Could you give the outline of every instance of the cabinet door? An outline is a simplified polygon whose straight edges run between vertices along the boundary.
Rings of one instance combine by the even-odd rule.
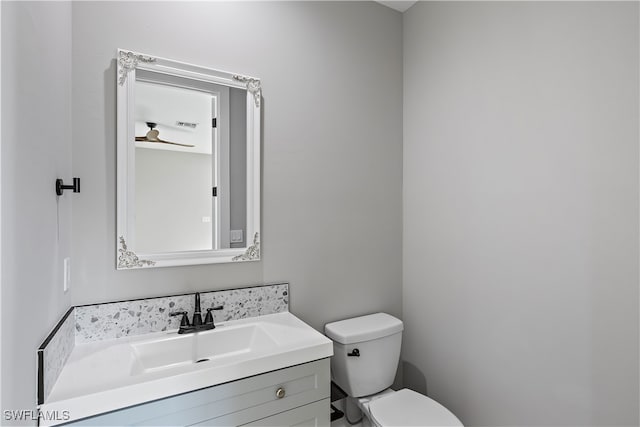
[[[330,402],[328,398],[320,401],[316,402],[281,413],[252,422],[243,426],[264,427],[295,426],[310,426],[317,427],[324,426],[328,427],[330,424]]]
[[[223,426],[240,425],[309,404],[330,397],[330,383],[329,360],[328,358],[207,388],[76,421],[67,424],[77,426],[186,426],[192,425]],[[281,388],[285,391],[280,397],[276,391]],[[326,414],[330,412],[327,405]]]

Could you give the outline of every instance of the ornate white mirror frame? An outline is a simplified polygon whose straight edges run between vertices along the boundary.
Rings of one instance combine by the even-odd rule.
[[[124,50],[118,48],[117,59],[117,220],[116,259],[117,270],[127,269],[221,263],[260,260],[260,174],[261,108],[261,81],[255,78]],[[247,243],[245,248],[234,248],[157,253],[138,253],[135,248],[135,122],[134,118],[135,106],[135,86],[137,70],[144,70],[171,76],[247,90],[246,115],[246,237]]]

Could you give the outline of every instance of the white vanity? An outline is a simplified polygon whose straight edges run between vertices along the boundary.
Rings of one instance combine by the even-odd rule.
[[[193,295],[184,295],[76,307],[62,320],[42,347],[40,385],[40,425],[226,425],[330,425],[330,381],[329,358],[333,353],[333,342],[288,311],[288,283],[267,286],[202,293],[206,305],[215,300],[225,305],[225,311],[216,312],[215,329],[179,335],[177,328],[178,318],[168,318],[165,306],[189,311]],[[167,331],[153,331],[164,319],[169,319]],[[56,369],[54,362],[62,359],[65,363]],[[243,312],[238,307],[257,307]],[[224,321],[234,315],[244,318]],[[268,311],[272,314],[258,315],[254,313]],[[135,327],[152,329],[145,333]]]
[[[41,412],[60,413],[68,410],[71,425],[240,425],[255,423],[261,425],[329,425],[330,374],[328,357],[332,356],[332,345],[329,340],[288,312],[222,323],[214,330],[179,336],[176,331],[156,333],[77,345],[71,353],[46,403],[40,407]],[[49,425],[45,419],[40,425]]]

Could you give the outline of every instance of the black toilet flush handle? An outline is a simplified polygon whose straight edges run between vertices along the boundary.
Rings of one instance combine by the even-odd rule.
[[[359,349],[356,348],[351,351],[353,352],[347,353],[347,356],[354,357],[360,357],[360,354]]]

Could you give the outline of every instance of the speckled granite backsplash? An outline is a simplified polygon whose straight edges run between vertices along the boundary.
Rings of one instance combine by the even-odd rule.
[[[180,316],[170,317],[168,313],[176,311],[188,311],[190,319],[193,314],[195,302],[194,294],[154,298],[75,307],[75,340],[77,344],[93,341],[117,338],[179,328]],[[223,310],[214,312],[214,323],[288,311],[288,284],[277,284],[245,288],[207,292],[201,292],[201,311],[206,314],[206,309],[215,305],[223,305]]]
[[[195,303],[194,293],[184,295],[179,295],[73,307],[56,326],[38,350],[38,404],[44,403],[55,383],[68,357],[75,345],[95,341],[112,339],[174,329],[179,327],[181,316],[170,317],[168,313],[176,311],[188,311],[190,319],[193,314]],[[223,310],[213,312],[215,323],[289,311],[289,283],[281,283],[243,288],[205,292],[201,292],[201,309],[205,314],[206,308],[223,305]]]
[[[50,393],[70,354],[75,345],[75,320],[73,307],[62,318],[50,336],[45,341],[38,350],[38,404],[43,403],[45,398]]]

